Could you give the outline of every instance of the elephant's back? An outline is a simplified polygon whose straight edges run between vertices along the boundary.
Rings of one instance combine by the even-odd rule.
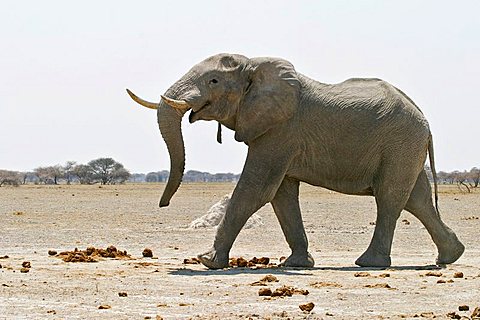
[[[421,112],[405,95],[389,84],[379,79],[351,79],[339,84],[313,86],[310,91],[303,96],[301,101],[303,110],[300,114],[296,127],[301,129],[302,152],[298,158],[302,168],[321,168],[314,177],[318,185],[326,185],[336,190],[341,190],[334,185],[338,184],[342,185],[346,181],[355,181],[356,190],[343,190],[342,192],[353,193],[371,185],[371,180],[380,166],[388,162],[401,162],[409,157],[423,157],[426,153],[430,131],[426,120]],[[314,176],[312,171],[309,177]]]

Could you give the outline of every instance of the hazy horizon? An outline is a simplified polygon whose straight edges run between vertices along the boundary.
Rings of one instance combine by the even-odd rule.
[[[428,118],[433,136],[437,171],[468,170],[475,166],[480,167],[479,129],[480,107],[476,100],[480,71],[480,21],[477,16],[480,11],[480,2],[415,1],[411,0],[399,2],[369,1],[353,2],[265,1],[237,6],[219,0],[202,2],[191,1],[165,2],[144,1],[135,5],[124,1],[85,1],[78,3],[59,1],[5,1],[0,16],[0,169],[29,171],[37,167],[61,164],[71,160],[83,163],[101,157],[113,157],[133,173],[145,173],[170,169],[169,157],[157,126],[155,112],[138,106],[125,92],[126,87],[147,100],[158,101],[161,94],[195,64],[209,56],[222,52],[238,53],[248,56],[277,56],[290,60],[297,71],[321,82],[334,83],[354,77],[377,77],[392,83],[414,100]],[[223,145],[216,143],[216,123],[202,121],[191,125],[185,120],[183,126],[186,154],[186,170],[241,173],[248,147],[235,141],[231,130],[223,129]]]

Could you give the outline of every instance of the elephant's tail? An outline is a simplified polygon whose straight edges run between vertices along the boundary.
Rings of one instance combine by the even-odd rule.
[[[429,135],[428,150],[429,156],[430,168],[432,173],[434,185],[435,206],[437,213],[439,213],[438,204],[438,193],[437,176],[435,166],[434,154],[433,145],[433,140],[431,132]]]

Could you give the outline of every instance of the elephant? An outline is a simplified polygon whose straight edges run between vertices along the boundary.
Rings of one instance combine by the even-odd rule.
[[[429,233],[438,250],[436,264],[451,264],[463,254],[465,248],[456,235],[441,219],[438,209],[438,195],[432,137],[428,122],[420,109],[405,93],[383,80],[374,78],[353,78],[337,84],[325,84],[312,79],[296,71],[291,63],[281,58],[265,57],[248,58],[242,55],[221,53],[210,57],[194,66],[165,92],[158,103],[140,98],[127,89],[131,98],[139,104],[157,111],[159,129],[168,149],[171,163],[170,175],[160,201],[160,207],[168,206],[172,197],[181,184],[185,163],[185,153],[181,125],[182,116],[190,109],[189,122],[213,120],[235,132],[235,139],[248,145],[247,157],[241,174],[223,218],[219,225],[211,249],[198,256],[202,264],[211,269],[226,268],[229,264],[229,253],[236,238],[249,217],[267,203],[271,203],[292,254],[283,262],[283,266],[309,268],[314,267],[314,259],[308,251],[308,242],[303,223],[299,203],[299,186],[300,182],[351,195],[366,195],[375,197],[377,211],[375,227],[370,244],[355,262],[360,267],[387,267],[391,265],[391,248],[397,220],[404,209],[419,219]],[[434,180],[435,206],[432,197],[431,186],[424,167],[428,155]]]

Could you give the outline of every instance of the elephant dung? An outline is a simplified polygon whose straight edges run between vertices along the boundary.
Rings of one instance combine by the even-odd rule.
[[[229,263],[230,267],[247,267],[248,265],[248,260],[242,257],[238,257],[240,258],[231,258]]]
[[[269,274],[269,275],[264,276],[263,278],[258,281],[254,282],[249,285],[253,286],[265,286],[270,282],[278,282],[279,280],[274,276]]]
[[[261,296],[272,296],[272,292],[270,288],[260,288],[258,292],[258,295]]]
[[[143,257],[145,257],[152,258],[153,256],[153,251],[151,249],[147,248],[145,248],[142,253]]]
[[[311,302],[304,304],[300,304],[299,306],[300,310],[308,312],[312,311],[315,305],[313,302]]]
[[[126,259],[131,259],[131,256],[125,251],[118,250],[115,246],[112,245],[104,249],[92,247],[87,247],[86,250],[81,251],[76,248],[72,251],[68,251],[62,252],[56,255],[56,257],[62,258],[63,261],[68,262],[98,262],[97,258],[99,257],[103,258]]]

